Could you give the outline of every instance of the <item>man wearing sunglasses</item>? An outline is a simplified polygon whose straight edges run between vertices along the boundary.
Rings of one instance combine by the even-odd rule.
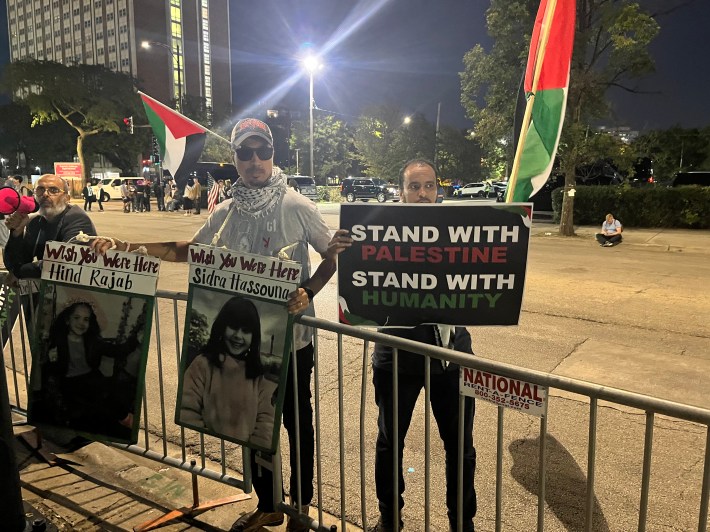
[[[80,207],[70,204],[69,187],[65,180],[53,174],[45,174],[37,181],[34,191],[35,198],[39,205],[39,215],[31,218],[25,213],[16,212],[6,218],[5,223],[11,233],[3,255],[5,266],[16,279],[40,278],[44,249],[46,241],[58,241],[69,242],[81,232],[90,235],[96,235],[96,229],[90,218]]]
[[[343,231],[337,231],[331,239],[329,229],[313,202],[289,188],[285,174],[273,164],[273,138],[267,123],[248,117],[239,121],[232,131],[231,140],[236,168],[240,177],[231,188],[232,200],[220,203],[191,241],[133,244],[146,247],[148,253],[164,260],[186,262],[189,244],[216,245],[239,251],[273,257],[287,255],[290,259],[301,263],[302,273],[300,288],[290,294],[287,307],[290,314],[315,315],[311,301],[335,273],[337,255],[349,245],[342,240]],[[296,345],[297,404],[295,408],[291,365],[295,357],[290,357],[283,412],[283,420],[289,436],[291,471],[290,491],[293,505],[302,504],[302,513],[307,514],[313,495],[314,436],[310,386],[314,358],[311,328],[295,323],[293,332]],[[256,511],[241,516],[232,526],[231,531],[254,532],[264,527],[283,524],[284,515],[277,511],[273,497],[273,473],[256,462],[256,453],[252,453],[253,485],[259,500]],[[310,276],[309,244],[322,255],[322,261],[314,273]],[[91,243],[98,252],[105,252],[113,244],[103,238]],[[287,531],[307,531],[308,527],[290,518]],[[296,462],[300,457],[300,486],[301,500],[297,502],[298,482]],[[126,243],[114,239],[118,250],[126,250]],[[296,452],[296,431],[300,438],[300,456]],[[298,428],[295,423],[298,408]],[[269,460],[269,455],[259,461]]]

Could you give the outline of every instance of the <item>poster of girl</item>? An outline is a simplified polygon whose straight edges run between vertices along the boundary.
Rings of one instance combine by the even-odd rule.
[[[50,425],[87,434],[92,438],[127,443],[136,441],[142,392],[143,387],[138,385],[143,380],[149,337],[143,331],[149,330],[152,313],[152,300],[139,296],[99,292],[48,283],[44,286],[38,311],[38,323],[32,347],[34,365],[31,376],[29,422]]]
[[[283,398],[279,396],[281,373],[288,366],[283,364],[290,340],[288,315],[283,305],[195,287],[192,291],[192,301],[183,350],[181,376],[176,411],[176,423],[211,435],[259,449],[273,450],[275,441]]]

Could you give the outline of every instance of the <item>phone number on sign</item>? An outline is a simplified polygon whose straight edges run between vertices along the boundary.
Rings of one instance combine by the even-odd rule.
[[[508,405],[506,406],[522,409],[529,409],[531,404],[538,407],[543,406],[541,402],[525,398],[518,397],[507,394],[503,395],[493,392],[477,390],[475,393],[476,397],[502,405]]]

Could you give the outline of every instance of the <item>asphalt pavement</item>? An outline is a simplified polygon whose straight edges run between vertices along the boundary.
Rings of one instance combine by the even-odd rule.
[[[522,322],[518,332],[520,345],[500,329],[476,331],[483,347],[480,356],[653,395],[710,409],[706,393],[710,368],[709,292],[707,280],[710,231],[626,228],[622,245],[601,249],[592,238],[598,227],[576,227],[576,237],[559,237],[556,224],[535,222],[532,230],[530,267]],[[189,508],[194,502],[190,475],[95,442],[84,445],[48,438],[42,447],[60,458],[51,466],[19,439],[16,444],[24,498],[61,530],[129,530],[176,508]],[[671,420],[658,420],[653,469],[656,482],[647,530],[687,530],[697,528],[697,508],[703,464],[704,428]],[[599,463],[595,530],[624,530],[636,528],[639,486],[628,480],[638,473],[643,441],[643,415],[612,407],[600,415]],[[581,530],[586,462],[586,418],[589,406],[581,399],[558,393],[550,405],[548,495],[546,502],[546,530]],[[504,530],[533,530],[535,522],[536,504],[534,466],[538,446],[536,420],[514,414],[506,418],[504,509]],[[104,213],[91,212],[99,233],[139,241],[188,239],[207,217],[158,212],[122,214],[118,204],[108,203]],[[495,408],[479,403],[476,426],[479,467],[476,483],[479,495],[478,530],[493,530],[494,508]],[[237,516],[255,506],[254,496],[169,525],[166,530],[226,530]],[[159,288],[182,291],[187,287],[184,265],[163,264]],[[240,494],[237,490],[200,478],[200,502]],[[406,492],[408,530],[416,531],[421,508],[416,508],[417,491]],[[664,280],[625,292],[625,275],[656,275]],[[412,443],[405,457],[412,478],[420,474],[419,459],[423,451]],[[359,378],[357,346],[349,346],[347,379]],[[337,228],[338,205],[320,206],[331,229]],[[596,311],[580,315],[574,309],[574,299],[587,300]],[[333,348],[336,336],[325,334],[320,349]],[[555,268],[565,285],[556,284],[545,275]],[[537,354],[529,360],[519,355],[524,346]],[[673,328],[659,332],[665,319],[673,321]],[[319,300],[336,293],[333,282]],[[681,494],[673,498],[671,484],[679,485]],[[545,300],[547,294],[559,299],[557,306]],[[603,317],[607,302],[611,302],[610,318]],[[441,479],[435,479],[435,489],[441,489]],[[18,426],[16,435],[30,427]],[[325,401],[336,399],[331,390]],[[657,312],[644,314],[650,305]],[[359,497],[351,496],[356,509]]]

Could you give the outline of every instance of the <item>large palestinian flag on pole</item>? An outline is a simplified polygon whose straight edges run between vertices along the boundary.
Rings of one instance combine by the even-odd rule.
[[[565,114],[574,36],[576,5],[575,0],[541,0],[532,35],[524,85],[528,103],[506,196],[507,202],[526,201],[544,185],[548,178],[554,162]]]
[[[200,157],[204,147],[207,130],[195,122],[147,95],[139,92],[149,122],[160,147],[162,164],[177,181],[186,177]]]

